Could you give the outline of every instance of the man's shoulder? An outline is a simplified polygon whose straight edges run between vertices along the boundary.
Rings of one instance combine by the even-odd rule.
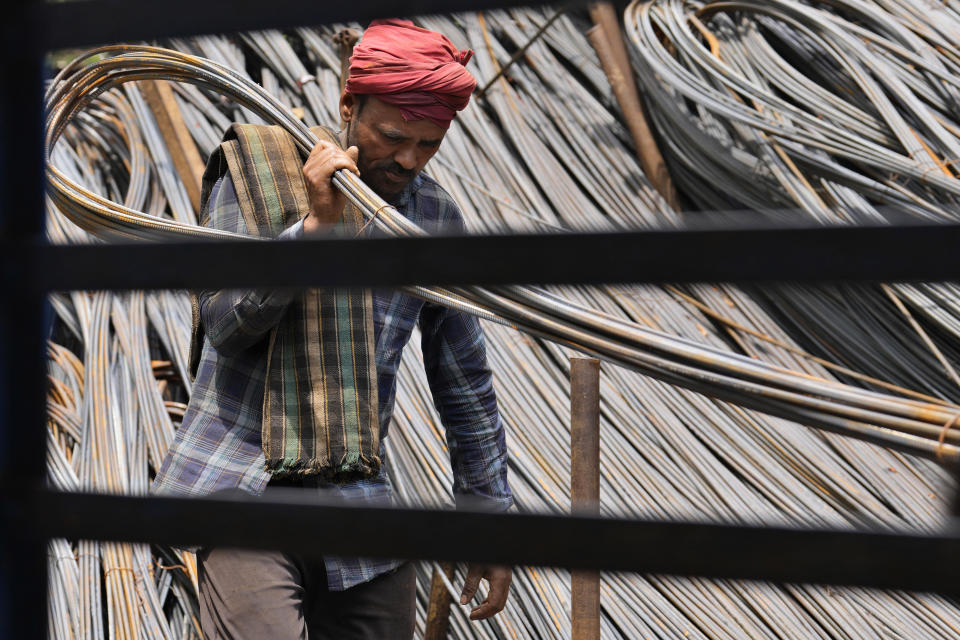
[[[426,197],[446,200],[455,204],[452,197],[440,183],[425,172],[421,172],[417,177],[414,193],[418,197]]]
[[[446,189],[436,180],[422,171],[417,178],[418,183],[414,191],[411,204],[417,208],[416,217],[429,226],[436,225],[436,231],[442,231],[445,226],[453,224],[459,231],[463,224],[463,215],[457,203]]]

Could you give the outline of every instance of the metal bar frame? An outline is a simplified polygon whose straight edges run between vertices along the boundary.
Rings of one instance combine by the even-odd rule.
[[[376,18],[396,17],[397,5],[385,0],[354,0],[348,3],[306,2],[299,0],[206,0],[202,2],[191,0],[167,0],[163,3],[126,2],[122,0],[79,0],[71,2],[44,2],[41,8],[44,19],[44,42],[48,50],[155,38],[294,27],[302,25],[353,22],[365,23]],[[470,0],[452,3],[444,0],[409,0],[402,5],[405,15],[413,16],[469,10],[476,11],[543,4],[545,0]]]
[[[30,506],[25,499],[40,487],[44,479],[45,349],[43,291],[36,286],[34,275],[38,270],[35,253],[27,252],[17,264],[5,259],[1,268],[6,297],[0,304],[0,514],[4,521],[0,522],[0,638],[41,638],[46,631],[46,543],[34,522],[28,520],[21,526],[11,526],[12,519],[21,518]],[[14,0],[7,5],[7,13],[1,27],[0,48],[3,59],[0,72],[0,119],[4,128],[0,145],[0,236],[5,244],[33,246],[41,240],[43,231],[42,90],[42,52],[36,37],[39,32],[37,0]]]
[[[313,556],[329,553],[378,557],[462,561],[746,579],[799,583],[840,584],[954,593],[957,589],[956,567],[960,557],[960,531],[946,531],[938,535],[812,528],[804,529],[653,520],[632,520],[583,515],[498,514],[475,511],[356,507],[346,503],[319,503],[291,494],[266,499],[139,497],[42,491],[32,496],[32,513],[26,514],[44,537],[109,539],[114,541],[228,546],[282,550]]]
[[[312,241],[283,245],[253,242],[51,247],[43,239],[41,103],[43,50],[111,41],[368,19],[391,14],[396,7],[382,0],[363,0],[345,5],[276,0],[269,3],[173,0],[160,6],[114,0],[81,0],[63,3],[11,0],[3,26],[0,113],[4,129],[0,149],[0,265],[6,297],[0,311],[0,638],[40,638],[46,634],[46,540],[54,537],[108,539],[121,541],[214,543],[301,551],[443,560],[451,559],[717,577],[874,586],[954,593],[960,549],[960,532],[947,521],[941,535],[772,528],[559,516],[363,508],[279,500],[174,499],[58,493],[43,489],[46,313],[43,296],[50,290],[344,284],[372,285],[533,282],[543,283],[813,280],[876,280],[955,279],[960,226],[669,232],[361,241]],[[529,3],[512,0],[464,0],[454,5],[436,0],[419,0],[404,7],[409,14],[500,8]],[[203,264],[190,276],[176,273],[170,255],[186,252]],[[572,268],[554,256],[567,255],[575,242],[577,255],[590,255]],[[340,265],[348,252],[353,265],[370,265],[347,273]],[[287,262],[283,272],[265,269],[281,260]],[[322,525],[334,517],[345,526],[333,529]],[[291,260],[305,268],[289,269]]]
[[[554,284],[698,282],[847,281],[940,281],[960,279],[960,263],[954,255],[960,243],[960,224],[916,226],[740,229],[636,231],[589,233],[353,239],[325,239],[265,242],[249,240],[89,245],[7,244],[2,253],[15,263],[34,257],[45,267],[35,277],[43,290],[203,288],[250,286],[377,286],[541,283]],[[566,255],[589,255],[590,260],[574,261],[558,259]],[[187,273],[177,265],[187,260],[197,267]],[[104,269],[107,264],[125,265],[123,269]]]

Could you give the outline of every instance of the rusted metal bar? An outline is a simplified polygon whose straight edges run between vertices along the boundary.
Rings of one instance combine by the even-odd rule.
[[[360,35],[356,30],[347,28],[339,31],[333,36],[334,43],[338,45],[341,66],[340,81],[340,90],[342,92],[349,75],[349,60],[352,54],[355,44],[359,41]]]
[[[500,68],[497,72],[476,94],[477,99],[482,98],[494,83],[515,63],[524,56],[528,48],[542,36],[551,25],[567,11],[568,6],[563,6],[541,26],[531,38],[513,54],[509,61]]]
[[[439,564],[439,569],[435,568],[431,583],[430,597],[426,619],[426,625],[423,640],[444,640],[448,637],[451,597],[440,574],[441,570],[448,580],[453,577],[453,563],[444,562]]]
[[[338,47],[340,62],[340,70],[339,87],[342,96],[345,85],[349,76],[349,60],[352,54],[354,46],[359,40],[360,36],[356,30],[347,28],[339,31],[333,36],[333,41]],[[346,128],[346,124],[342,119],[339,126],[342,129]]]
[[[571,510],[575,515],[592,516],[599,515],[599,360],[590,358],[571,358]],[[600,640],[600,580],[598,571],[575,571],[571,571],[572,589],[572,640]]]
[[[176,102],[172,88],[167,81],[157,80],[146,80],[138,84],[156,120],[162,136],[169,150],[176,170],[187,191],[191,204],[198,215],[200,211],[201,180],[205,164],[191,136],[187,125]]]
[[[612,4],[608,2],[596,2],[589,5],[590,14],[595,26],[587,31],[587,36],[597,55],[610,84],[632,138],[642,167],[649,180],[671,207],[679,210],[679,200],[665,163],[645,116],[631,68],[628,54],[623,41],[619,24]]]
[[[623,40],[622,33],[616,11],[612,3],[608,0],[588,3],[588,11],[592,22],[604,32],[615,62],[618,68],[625,72],[631,69],[629,55]],[[625,86],[636,94],[637,88],[632,73],[624,73]]]

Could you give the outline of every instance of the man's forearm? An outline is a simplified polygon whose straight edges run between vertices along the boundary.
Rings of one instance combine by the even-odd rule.
[[[508,456],[502,422],[497,415],[495,422],[483,426],[474,424],[468,428],[446,428],[454,481],[453,492],[457,507],[470,510],[504,511],[513,506],[513,498],[507,478]]]
[[[267,291],[258,291],[222,290],[214,292],[205,292],[200,295],[200,310],[206,335],[213,347],[223,355],[233,355],[253,345],[265,336],[282,318],[294,294],[289,290]]]
[[[273,290],[223,290],[202,292],[199,296],[200,312],[205,333],[212,346],[225,355],[233,355],[256,343],[279,322],[297,292],[287,289]],[[281,233],[278,240],[297,239],[303,235],[303,221],[301,220]]]

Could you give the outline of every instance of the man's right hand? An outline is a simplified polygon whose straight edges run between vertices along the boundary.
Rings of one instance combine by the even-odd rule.
[[[489,583],[489,590],[487,596],[482,603],[471,611],[469,617],[471,621],[483,620],[491,617],[502,611],[506,603],[512,579],[512,567],[469,563],[468,569],[461,595],[460,604],[465,605],[473,599],[478,590],[481,579],[487,579]]]
[[[304,221],[304,233],[312,233],[326,229],[336,223],[340,217],[346,202],[346,197],[332,184],[332,177],[335,172],[342,169],[351,171],[359,175],[357,166],[358,150],[356,146],[350,147],[344,151],[330,141],[320,141],[312,150],[303,168],[310,204],[310,211]]]

